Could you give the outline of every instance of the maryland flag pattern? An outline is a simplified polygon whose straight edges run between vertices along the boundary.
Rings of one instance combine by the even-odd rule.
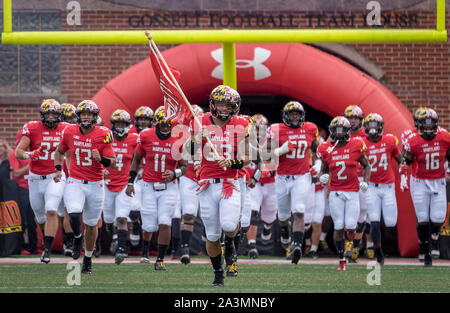
[[[109,144],[113,142],[113,138],[111,130],[110,132],[109,130],[104,140],[105,145],[106,144]]]

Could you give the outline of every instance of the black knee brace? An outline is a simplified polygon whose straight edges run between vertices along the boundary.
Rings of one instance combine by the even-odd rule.
[[[371,222],[370,226],[370,235],[374,244],[377,244],[381,242],[381,229],[380,222]]]
[[[360,233],[364,232],[364,228],[365,224],[364,222],[362,223],[357,223],[357,226],[356,233]]]
[[[69,216],[69,221],[74,234],[77,238],[81,233],[82,217],[82,213],[70,213]]]
[[[251,216],[250,225],[254,225],[254,226],[258,225],[259,217],[259,212],[255,211],[252,210],[251,212]]]

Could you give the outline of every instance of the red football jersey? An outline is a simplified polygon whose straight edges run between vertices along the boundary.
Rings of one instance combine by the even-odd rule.
[[[39,157],[39,160],[30,162],[30,171],[35,174],[42,175],[47,175],[55,172],[54,165],[54,157],[55,151],[59,144],[63,131],[69,124],[64,122],[60,122],[55,129],[49,129],[40,121],[33,121],[24,125],[22,132],[22,136],[27,136],[30,140],[30,146],[29,151],[35,150],[42,146],[42,151],[46,154]]]
[[[318,129],[315,124],[308,122],[304,122],[302,126],[298,128],[291,128],[282,123],[272,124],[268,129],[267,136],[272,140],[278,141],[279,146],[282,146],[288,140],[292,142],[295,146],[294,150],[279,157],[279,164],[277,168],[277,173],[281,175],[295,175],[304,174],[309,171],[310,161],[309,155],[307,152],[310,147],[312,142],[319,136]]]
[[[12,170],[16,169],[20,169],[23,168],[31,162],[31,159],[23,160],[18,159],[15,157],[15,153],[16,149],[13,149],[9,155],[9,160],[11,171],[11,179],[15,180],[18,186],[23,188],[28,189],[28,180],[23,177],[27,174],[18,177],[14,177]]]
[[[138,134],[138,132],[135,126],[135,125],[132,124],[128,133],[129,134]]]
[[[119,192],[127,185],[129,177],[129,173],[131,166],[132,161],[137,144],[138,140],[138,134],[134,133],[129,133],[126,138],[120,141],[116,140],[112,143],[112,148],[115,153],[116,157],[116,167],[113,169],[108,169],[108,178],[110,181],[107,187],[110,191],[115,192]]]
[[[62,149],[66,151],[70,150],[71,159],[69,169],[70,176],[76,179],[90,181],[101,181],[104,177],[103,172],[104,168],[103,165],[92,157],[92,150],[97,149],[102,157],[114,157],[115,155],[111,144],[113,140],[112,133],[108,128],[101,126],[95,126],[93,130],[88,134],[82,134],[79,125],[74,124],[72,125],[68,125],[63,132],[60,144]]]
[[[329,191],[359,191],[359,182],[357,174],[357,166],[360,164],[358,160],[366,149],[364,142],[359,138],[352,138],[347,142],[345,146],[339,148],[332,145],[331,142],[326,142],[320,145],[317,150],[317,156],[328,165],[330,174]]]
[[[161,175],[167,170],[171,170],[174,171],[177,167],[178,160],[181,156],[181,151],[174,151],[172,154],[172,146],[180,139],[173,136],[167,139],[162,140],[156,135],[155,128],[150,128],[140,132],[138,140],[137,150],[139,154],[145,158],[145,162],[143,165],[143,180],[147,182],[165,182]],[[177,148],[181,149],[181,145]]]
[[[201,120],[202,125],[207,127],[211,141],[216,148],[219,155],[224,157],[227,159],[234,159],[238,157],[237,150],[238,146],[249,134],[251,130],[251,119],[248,119],[247,116],[233,116],[229,122],[225,126],[221,127],[215,126],[212,121],[212,116],[210,112],[198,116]],[[202,143],[202,157],[200,173],[200,179],[215,178],[227,178],[236,179],[238,174],[238,170],[229,168],[225,170],[219,166],[215,155],[210,148],[206,147],[207,142],[205,138]],[[196,125],[194,129],[194,121],[191,121],[190,129],[191,133],[197,132],[198,128]]]
[[[193,161],[188,161],[188,166],[186,174],[184,176],[196,182],[197,182],[197,179],[195,175],[194,165]]]
[[[351,131],[350,134],[350,138],[357,138],[364,139],[366,136],[365,129],[366,128],[362,127],[356,132]],[[357,173],[358,177],[363,177],[363,169],[361,165],[362,164],[358,164],[357,169]]]
[[[430,141],[426,140],[417,133],[409,137],[407,144],[405,146],[405,150],[410,152],[414,155],[414,159],[417,163],[417,168],[415,177],[419,179],[433,180],[438,179],[445,178],[445,170],[444,166],[447,151],[450,147],[450,135],[447,130],[440,128],[436,136]]]
[[[382,184],[389,184],[395,182],[395,173],[396,167],[393,158],[397,158],[400,153],[399,144],[397,137],[391,134],[382,135],[382,138],[377,142],[372,142],[365,138],[364,137],[364,142],[367,148],[366,153],[368,159],[371,166],[371,171],[370,182]]]
[[[403,147],[404,147],[409,144],[408,143],[409,139],[418,134],[418,132],[417,128],[412,129],[414,130],[407,130],[402,133],[401,138]],[[411,174],[413,177],[417,177],[417,171],[418,165],[416,160],[414,159],[411,165]]]

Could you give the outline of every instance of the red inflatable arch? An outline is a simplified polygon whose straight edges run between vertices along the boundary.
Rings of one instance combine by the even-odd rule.
[[[403,130],[413,128],[411,114],[401,102],[385,87],[370,77],[340,59],[304,44],[288,43],[284,44],[236,44],[237,84],[240,94],[255,95],[279,95],[303,101],[309,105],[332,116],[342,115],[345,107],[351,104],[359,105],[365,113],[376,112],[383,116],[385,123],[385,132],[393,133],[399,138]],[[222,52],[220,44],[185,44],[168,50],[163,53],[166,62],[181,71],[180,84],[190,103],[198,103],[205,100],[213,88],[222,83]],[[149,59],[145,59],[108,82],[92,99],[99,105],[102,119],[108,127],[109,117],[115,109],[122,108],[133,114],[139,106],[146,105],[155,108],[162,105],[162,95],[151,66]],[[416,231],[416,219],[409,192],[402,193],[397,186],[398,213],[398,245],[401,256],[416,256],[418,252],[418,239]]]

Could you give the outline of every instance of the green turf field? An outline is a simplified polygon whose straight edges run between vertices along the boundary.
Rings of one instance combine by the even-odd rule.
[[[381,268],[380,285],[368,285],[366,276],[374,269],[367,269],[366,265],[349,265],[346,272],[337,272],[337,265],[303,264],[296,265],[290,264],[240,264],[238,277],[225,278],[225,287],[210,287],[213,277],[212,270],[210,264],[167,264],[167,272],[156,272],[153,268],[153,264],[130,264],[124,263],[119,266],[112,264],[98,264],[93,263],[93,275],[81,275],[80,286],[71,286],[66,282],[69,271],[66,264],[0,264],[0,293],[67,292],[121,292],[144,293],[211,293],[218,292],[225,293],[229,292],[238,293],[296,293],[315,292],[340,293],[356,292],[373,293],[386,292],[390,293],[417,292],[450,292],[450,266],[434,266],[428,269],[422,266],[396,265],[386,265]]]

